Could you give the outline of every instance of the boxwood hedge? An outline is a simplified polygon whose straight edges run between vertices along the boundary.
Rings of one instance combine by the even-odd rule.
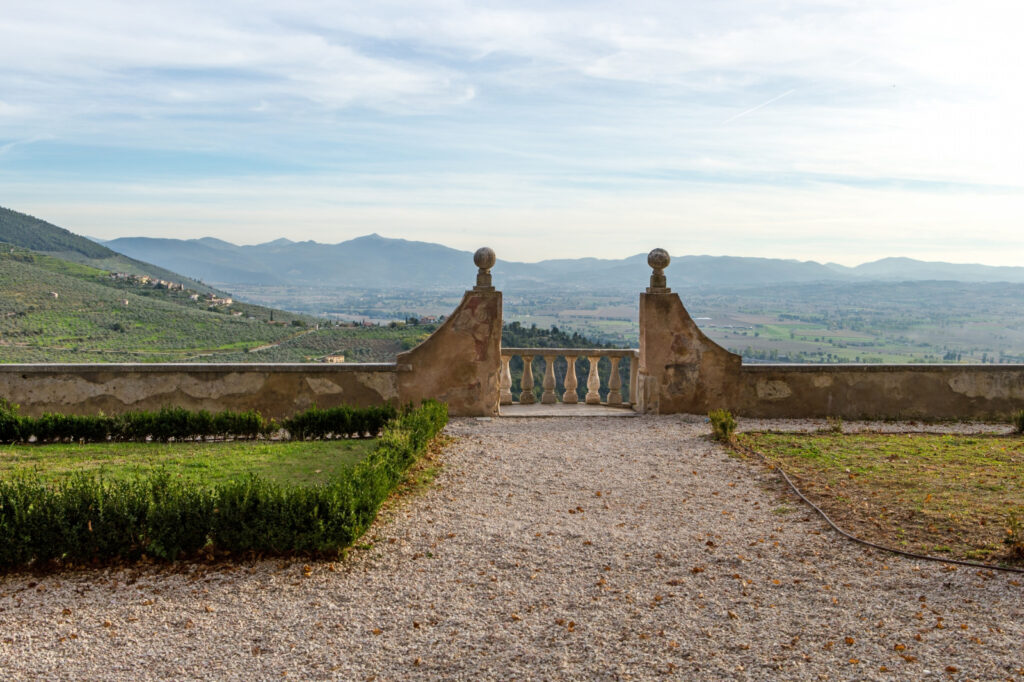
[[[172,560],[206,549],[267,553],[337,553],[364,533],[385,499],[447,421],[447,406],[430,400],[418,408],[395,416],[383,429],[375,449],[351,469],[314,486],[280,485],[255,475],[210,487],[177,478],[165,470],[141,480],[113,481],[82,475],[52,485],[24,476],[0,481],[0,569],[60,562],[82,562],[146,556]]]

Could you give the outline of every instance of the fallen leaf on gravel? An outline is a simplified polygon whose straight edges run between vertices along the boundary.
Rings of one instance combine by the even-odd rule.
[[[522,619],[521,618],[518,614],[514,613],[509,617],[514,621],[519,621]]]
[[[65,607],[62,611],[62,615],[67,616],[71,615],[72,613],[71,609]]]
[[[823,648],[827,650],[831,649],[834,645],[834,641],[827,641],[823,646]]]
[[[859,659],[854,658],[850,658],[849,661],[850,664],[858,664],[860,663]]]
[[[922,637],[920,633],[916,633],[914,637],[916,641],[922,641]]]
[[[854,644],[855,640],[853,637],[847,636],[844,640],[847,645],[851,645]]]
[[[418,657],[414,660],[413,665],[416,666],[420,666],[422,663],[422,659],[419,657]]]
[[[736,613],[730,610],[731,611],[727,611],[727,614],[730,619],[737,619],[738,617]]]
[[[909,663],[915,662],[917,660],[916,656],[911,655],[907,654],[902,654],[904,655],[901,655],[904,660]]]
[[[371,632],[375,635],[380,635],[382,634],[382,630],[379,628],[374,628]]]
[[[949,665],[945,667],[945,671],[949,673],[953,673],[958,672],[958,668],[954,666],[950,665]]]
[[[695,566],[691,568],[691,573],[696,574],[701,573],[705,571],[705,568],[702,566]]]
[[[894,645],[894,650],[899,652],[900,651],[904,651],[906,647],[902,644],[898,643]]]
[[[204,608],[205,612],[210,613],[214,612],[214,609],[209,605],[204,605]]]
[[[103,623],[103,627],[107,627],[108,628],[112,626],[112,625],[111,621],[107,620],[106,619]]]

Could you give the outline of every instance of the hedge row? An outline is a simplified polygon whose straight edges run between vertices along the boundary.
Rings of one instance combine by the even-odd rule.
[[[377,434],[388,421],[395,418],[397,412],[395,408],[389,405],[376,407],[356,408],[345,406],[324,409],[312,408],[285,419],[281,425],[293,439],[301,440],[310,439],[322,439],[343,436],[360,436],[366,433]]]
[[[340,407],[326,409],[312,408],[286,419],[280,423],[266,419],[254,410],[243,412],[226,411],[211,413],[205,410],[193,411],[176,407],[165,407],[155,412],[136,411],[113,416],[101,415],[71,415],[48,413],[36,418],[18,415],[18,407],[0,398],[0,443],[29,442],[33,437],[37,443],[56,442],[157,441],[206,439],[212,437],[221,438],[250,439],[275,433],[283,428],[295,439],[321,439],[333,437],[375,435],[398,412],[391,406],[362,408]]]
[[[385,427],[374,451],[350,470],[316,486],[282,486],[254,475],[211,487],[173,477],[165,470],[145,479],[133,481],[108,481],[83,475],[52,486],[25,477],[0,481],[0,567],[7,568],[57,561],[85,562],[93,560],[135,559],[144,555],[170,560],[205,549],[267,553],[335,553],[352,544],[370,525],[383,501],[447,421],[447,406],[430,400],[422,406],[394,419]]]

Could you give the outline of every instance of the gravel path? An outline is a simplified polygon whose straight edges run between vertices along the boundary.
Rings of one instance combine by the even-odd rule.
[[[848,545],[796,505],[771,473],[731,457],[707,440],[704,419],[681,416],[611,419],[454,420],[447,430],[457,438],[432,489],[407,499],[384,515],[367,538],[373,545],[341,563],[262,561],[234,566],[90,570],[46,576],[15,574],[0,578],[0,677],[7,679],[407,679],[411,678],[486,679],[1024,679],[1024,581],[1020,576],[915,562]],[[798,422],[759,424],[795,428]]]

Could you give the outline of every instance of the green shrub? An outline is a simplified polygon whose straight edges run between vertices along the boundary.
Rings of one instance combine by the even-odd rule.
[[[1003,543],[1007,546],[1008,555],[1012,558],[1018,560],[1024,560],[1024,523],[1012,512],[1007,519],[1006,536]]]
[[[393,406],[386,405],[355,409],[345,406],[323,409],[313,407],[284,420],[281,425],[290,434],[291,438],[298,440],[349,437],[362,437],[368,434],[372,436],[377,435],[388,421],[395,418],[397,411]]]
[[[735,420],[729,411],[722,409],[710,411],[708,417],[710,421],[712,429],[712,436],[714,440],[725,443],[732,440],[735,429],[737,425]]]
[[[24,477],[0,480],[0,568],[42,564],[51,560],[79,562],[148,556],[172,560],[210,546],[233,552],[291,553],[335,553],[350,545],[367,529],[384,501],[433,438],[447,424],[447,405],[426,400],[421,407],[396,416],[384,427],[375,450],[351,469],[315,486],[284,486],[254,476],[209,487],[175,477],[164,469],[147,478],[110,482],[83,474],[52,485]],[[180,424],[181,412],[164,413],[170,422],[192,433],[216,422],[217,416]],[[118,423],[123,427],[142,429],[155,413],[139,413]],[[233,418],[253,426],[252,413],[235,414]],[[61,431],[60,420],[54,419],[51,435]],[[372,426],[372,415],[362,426]]]
[[[0,398],[0,443],[11,443],[23,440],[22,434],[23,428],[23,418],[18,414],[19,406],[12,404],[5,398]]]
[[[1018,410],[1012,417],[1012,423],[1017,433],[1024,433],[1024,410]]]

